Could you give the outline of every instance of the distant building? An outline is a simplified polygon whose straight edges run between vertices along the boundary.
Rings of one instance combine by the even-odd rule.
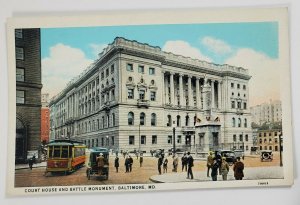
[[[38,151],[40,147],[41,129],[41,90],[42,86],[41,79],[41,61],[40,38],[40,29],[15,29],[15,41],[16,63],[16,136],[15,159],[16,163],[22,163],[26,162],[28,157],[30,157],[34,154],[38,155]]]
[[[252,122],[256,123],[257,125],[261,125],[265,123],[269,123],[280,122],[282,121],[282,114],[281,101],[275,100],[277,101],[271,101],[268,103],[266,103],[259,105],[254,106],[250,108],[252,117]]]
[[[281,135],[282,131],[280,130],[258,130],[257,143],[258,148],[259,146],[259,150],[267,150],[276,151],[274,152],[280,151],[279,142],[279,136]]]
[[[41,103],[42,101],[41,115],[41,142],[45,143],[49,142],[50,123],[50,118],[49,101],[49,95],[48,93],[45,93],[43,94],[42,95]]]
[[[235,148],[249,150],[252,144],[251,116],[249,106],[249,89],[248,84],[250,77],[247,69],[226,65],[219,65],[186,57],[164,52],[158,47],[121,38],[116,38],[99,56],[83,73],[74,79],[50,102],[51,118],[50,126],[51,138],[72,138],[83,141],[89,147],[102,146],[117,150],[142,150],[147,152],[160,148],[167,150],[173,147],[173,142],[178,147],[207,153],[208,150]]]

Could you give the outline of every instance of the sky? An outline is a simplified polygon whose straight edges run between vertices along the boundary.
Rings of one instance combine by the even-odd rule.
[[[250,23],[223,23],[201,24],[149,25],[123,26],[87,27],[69,28],[45,28],[41,29],[42,80],[43,84],[43,93],[49,93],[51,97],[55,95],[64,88],[71,79],[77,76],[90,64],[96,59],[101,51],[118,36],[155,46],[159,46],[164,51],[182,55],[219,64],[227,64],[247,68],[252,77],[249,83],[249,89],[250,106],[251,106],[274,100],[280,99],[280,86],[278,82],[279,77],[278,56],[278,24],[275,22],[266,22]]]

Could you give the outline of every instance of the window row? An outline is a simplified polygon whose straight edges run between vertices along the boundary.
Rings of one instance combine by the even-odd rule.
[[[269,150],[273,150],[273,147],[271,146],[267,147],[269,146],[266,146],[262,147],[264,146],[260,146],[260,150]],[[279,146],[274,146],[274,151],[279,151]],[[268,148],[269,148],[270,149],[268,149]]]
[[[244,136],[245,135],[241,134],[239,136],[239,141],[242,142],[244,141],[248,142],[249,138],[248,139],[248,134],[247,134]],[[237,136],[235,133],[233,136],[233,142],[237,142]],[[245,140],[244,139],[245,136]]]
[[[103,116],[99,119],[98,119],[86,122],[79,123],[77,128],[78,130],[78,134],[80,134],[95,131],[102,129],[111,127],[115,127],[116,125],[116,118],[114,113],[113,113],[110,115]]]
[[[96,139],[84,140],[83,142],[88,148],[95,147],[101,147],[99,146],[105,147],[114,146],[115,144],[115,140],[114,136],[109,137],[109,136],[105,137],[101,137],[100,139]]]
[[[106,68],[104,72],[104,69],[101,73],[101,80],[105,79],[104,78],[104,77],[108,77],[109,75],[114,73],[115,71],[115,65],[113,64],[109,67],[111,68]]]
[[[278,136],[278,132],[274,132],[274,136]],[[266,137],[267,135],[266,131],[265,133],[264,131],[263,136]],[[272,132],[269,132],[268,136],[272,136]],[[259,137],[262,137],[262,133],[259,133]]]
[[[237,89],[240,89],[241,88],[241,85],[237,83],[236,85]],[[235,88],[235,84],[233,83],[231,83],[231,88]],[[243,85],[242,88],[243,86],[243,90],[246,90],[246,85]]]
[[[135,117],[133,112],[129,112],[128,115],[128,125],[133,125],[135,124],[134,120],[135,122]],[[146,116],[144,112],[142,112],[141,114],[140,112],[139,121],[139,125],[146,125]],[[156,117],[157,118],[155,113],[153,113],[151,114],[151,118],[150,122],[151,126],[155,126],[157,125],[157,121]]]
[[[259,139],[259,143],[262,144],[262,142],[266,143],[269,142],[267,143],[272,143],[273,139],[271,138],[269,138],[268,142],[266,138],[263,139]],[[278,143],[278,138],[274,138],[274,143]]]
[[[141,88],[138,92],[139,96],[138,97],[139,100],[147,100],[146,97],[146,90],[142,89]],[[130,99],[135,99],[134,93],[134,89],[131,89],[131,88],[127,90],[127,98]],[[150,95],[149,100],[152,101],[156,101],[156,92],[154,91],[150,91]]]
[[[242,119],[241,118],[237,118],[237,126],[236,123],[236,118],[233,117],[232,120],[232,127],[242,127]],[[243,127],[247,127],[248,125],[246,117],[243,122]]]
[[[238,101],[237,102],[234,100],[232,100],[231,103],[231,108],[233,109],[237,108],[240,109],[247,109],[247,103],[245,102],[243,102],[243,108],[242,107],[242,102]]]
[[[126,70],[132,72],[134,71],[134,67],[132,63],[127,63],[126,69],[128,69]],[[143,65],[138,65],[138,73],[143,73],[141,74],[145,73],[145,66]],[[151,67],[149,67],[149,75],[155,75],[155,68]]]

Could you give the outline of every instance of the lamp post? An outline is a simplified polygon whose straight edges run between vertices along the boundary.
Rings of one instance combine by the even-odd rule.
[[[176,153],[175,148],[176,148],[175,145],[176,147],[175,140],[175,129],[176,125],[174,120],[172,125],[173,131],[173,155]]]
[[[109,147],[109,143],[108,142],[109,136],[106,136],[106,141],[107,149]]]
[[[141,142],[140,129],[141,124],[139,122],[139,144],[138,153],[140,153]]]
[[[284,166],[283,165],[282,160],[282,134],[283,133],[279,134],[279,145],[280,159],[280,167]]]

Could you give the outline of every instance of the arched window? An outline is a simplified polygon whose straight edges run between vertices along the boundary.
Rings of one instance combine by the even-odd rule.
[[[241,127],[241,118],[238,118],[238,127]]]
[[[177,119],[177,127],[180,127],[181,125],[181,118],[178,114]]]
[[[189,121],[189,117],[188,114],[185,118],[185,126],[189,126],[190,122]]]
[[[247,127],[247,119],[244,119],[244,127]]]
[[[168,119],[167,126],[170,127],[172,126],[172,120],[171,115],[168,115],[167,117]]]
[[[133,112],[129,112],[128,115],[128,125],[134,125],[134,116]]]
[[[151,115],[151,126],[156,126],[156,115],[157,114],[153,113]]]
[[[236,125],[236,123],[235,118],[232,118],[232,127],[235,127]]]
[[[112,125],[114,128],[115,124],[115,115],[116,114],[112,113]]]
[[[140,113],[140,125],[145,125],[146,124],[145,119],[145,113],[141,112],[143,113]]]

